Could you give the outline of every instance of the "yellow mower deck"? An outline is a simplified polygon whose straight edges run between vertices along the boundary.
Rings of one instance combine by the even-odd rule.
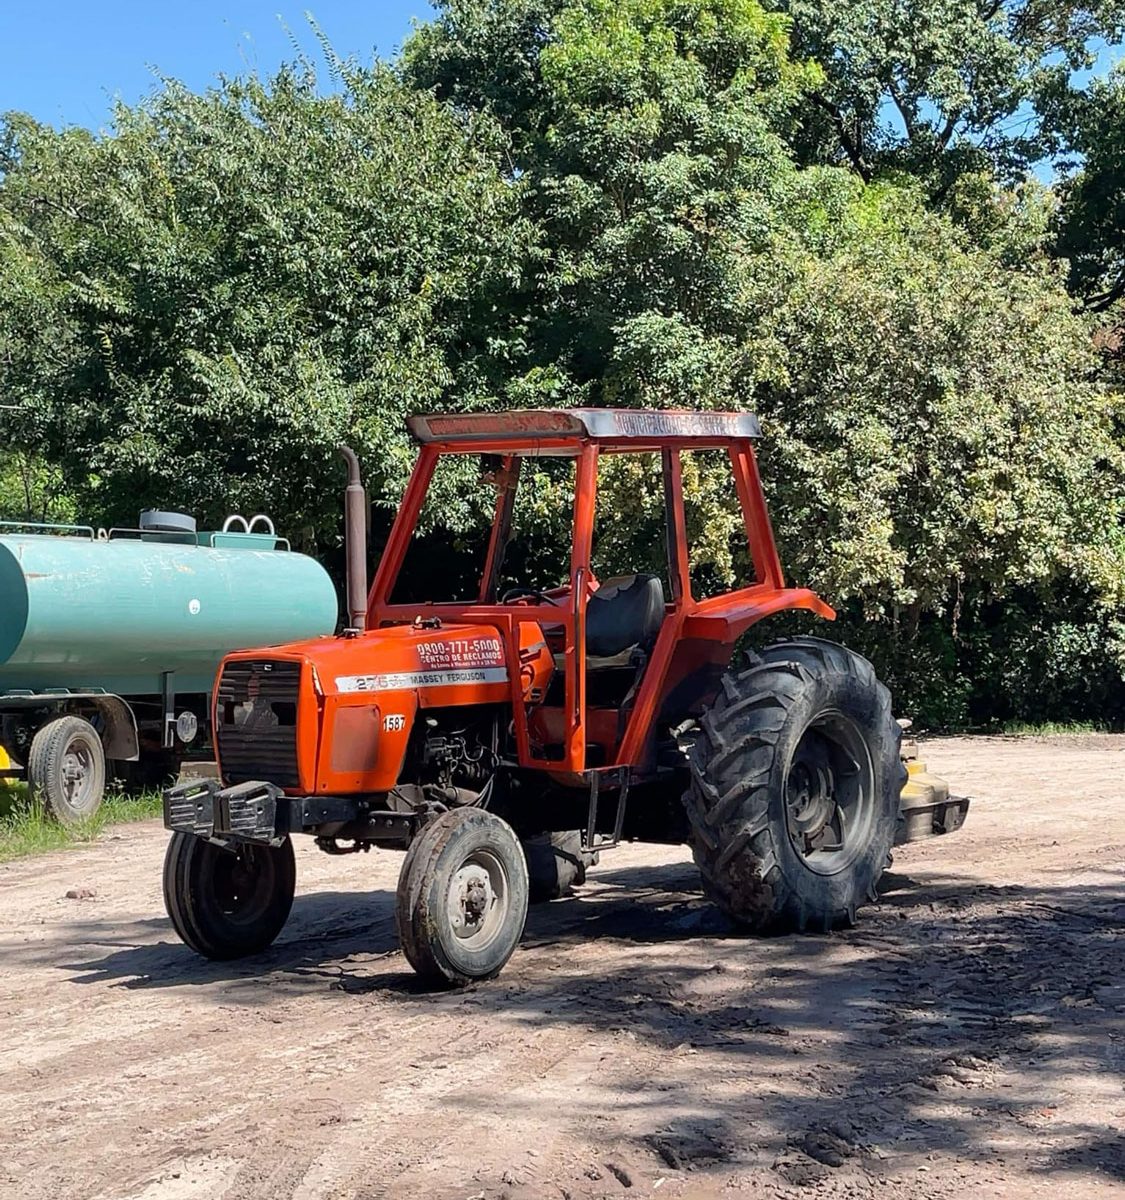
[[[901,794],[900,805],[900,821],[894,844],[899,845],[955,831],[964,824],[970,802],[968,798],[951,797],[948,783],[940,777],[929,772],[925,763],[917,758],[918,748],[915,742],[904,742],[902,751],[908,777]]]

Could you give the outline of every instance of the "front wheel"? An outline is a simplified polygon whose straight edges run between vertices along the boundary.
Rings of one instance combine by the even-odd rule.
[[[508,824],[490,812],[474,808],[458,808],[442,814],[427,825],[411,844],[401,869],[397,893],[396,923],[403,952],[415,971],[430,984],[459,986],[495,977],[510,958],[522,934],[528,907],[528,872],[520,842]]]
[[[281,931],[289,915],[295,891],[295,861],[291,842],[287,839],[279,846],[236,843],[227,848],[178,830],[172,834],[165,856],[163,883],[166,910],[179,937],[197,953],[214,960],[230,960],[254,954],[266,949]]]
[[[726,675],[716,703],[701,721],[702,735],[691,753],[691,783],[684,800],[691,826],[693,850],[708,893],[735,921],[760,931],[827,929],[854,921],[857,906],[876,897],[876,885],[887,863],[894,838],[905,771],[900,758],[901,731],[892,714],[889,694],[866,659],[830,642],[801,637],[769,646],[743,671]]]

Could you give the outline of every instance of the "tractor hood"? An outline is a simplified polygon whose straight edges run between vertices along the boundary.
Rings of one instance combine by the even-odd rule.
[[[385,791],[395,784],[419,710],[512,704],[513,681],[501,633],[493,625],[451,624],[429,629],[414,624],[380,628],[356,635],[317,639],[232,654],[224,660],[215,696],[217,751],[225,782],[264,778],[292,793],[348,794]],[[521,623],[517,694],[532,704],[543,699],[555,665],[539,625]]]
[[[486,625],[445,625],[439,628],[424,628],[406,624],[369,631],[358,636],[318,639],[285,647],[284,653],[295,652],[312,666],[321,695],[380,694],[417,691],[422,707],[462,702],[452,697],[466,687],[473,690],[472,702],[503,701],[509,697],[509,675],[503,643],[496,628]]]

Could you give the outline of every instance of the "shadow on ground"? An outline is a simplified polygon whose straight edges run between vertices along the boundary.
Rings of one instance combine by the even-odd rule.
[[[67,931],[84,953],[62,965],[76,985],[106,981],[129,988],[212,987],[224,1003],[270,1004],[288,996],[337,989],[362,1002],[408,1005],[413,1015],[471,1011],[501,1027],[563,1025],[608,1038],[628,1036],[670,1057],[705,1053],[708,1072],[746,1072],[745,1086],[712,1104],[706,1123],[668,1116],[697,1102],[691,1072],[673,1071],[659,1088],[611,1061],[605,1073],[650,1128],[638,1141],[672,1170],[743,1161],[763,1144],[811,1174],[862,1161],[875,1173],[884,1157],[935,1153],[1011,1166],[1014,1154],[1028,1171],[1085,1174],[1125,1182],[1125,1143],[1118,1123],[1125,1101],[1093,1118],[1069,1123],[1059,1118],[1069,1079],[1094,1073],[1121,1095],[1125,1062],[1125,879],[1104,886],[994,887],[951,876],[919,883],[908,873],[887,874],[881,904],[865,911],[858,928],[826,936],[752,938],[739,934],[697,894],[694,868],[681,865],[600,870],[594,887],[573,898],[532,909],[521,950],[499,981],[465,991],[424,996],[396,950],[392,892],[299,895],[283,938],[264,956],[234,964],[206,963],[176,941],[166,920],[145,921],[124,930],[94,920]],[[512,1094],[512,1108],[528,1105],[527,1090]]]

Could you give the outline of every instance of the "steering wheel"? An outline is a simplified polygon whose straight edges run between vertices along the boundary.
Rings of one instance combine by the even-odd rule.
[[[545,593],[538,589],[526,587],[514,587],[505,591],[501,597],[501,604],[513,603],[518,600],[526,598],[533,598],[540,603],[549,604],[554,603]]]

